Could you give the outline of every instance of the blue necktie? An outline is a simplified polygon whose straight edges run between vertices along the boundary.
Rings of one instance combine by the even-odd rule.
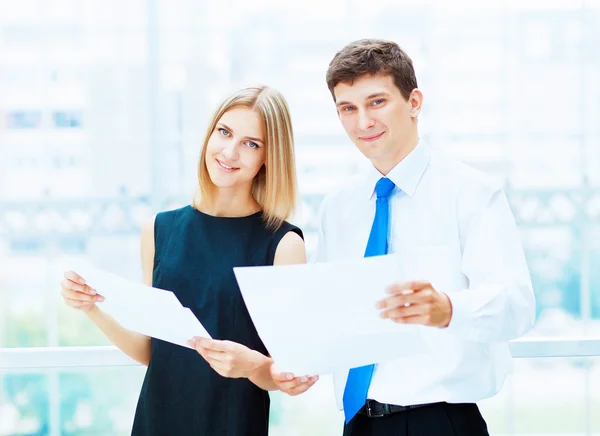
[[[388,245],[387,241],[389,221],[389,206],[388,197],[395,186],[393,182],[387,178],[381,178],[377,183],[375,188],[377,196],[376,205],[376,212],[365,253],[366,257],[388,254]],[[346,423],[349,423],[361,407],[365,404],[371,379],[375,364],[368,365],[351,369],[349,373],[343,396],[343,403]]]

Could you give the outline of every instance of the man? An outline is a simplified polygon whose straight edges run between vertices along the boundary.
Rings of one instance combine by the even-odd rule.
[[[346,419],[344,436],[425,435],[488,435],[487,427],[475,402],[498,393],[507,374],[510,358],[507,341],[519,337],[533,326],[535,314],[535,302],[528,270],[514,219],[502,187],[484,174],[432,150],[419,139],[418,118],[423,102],[411,59],[396,43],[378,40],[361,40],[349,44],[334,56],[327,71],[327,83],[344,129],[359,150],[371,163],[369,173],[345,184],[340,190],[327,196],[322,207],[317,262],[401,252],[407,263],[399,266],[412,281],[392,284],[385,292],[375,288],[364,292],[382,292],[378,308],[391,323],[420,325],[428,352],[334,374],[338,405],[343,406]],[[308,387],[282,381],[281,389],[291,394],[303,393]]]

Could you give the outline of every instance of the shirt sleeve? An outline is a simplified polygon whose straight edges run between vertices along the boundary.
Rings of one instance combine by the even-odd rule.
[[[467,289],[455,292],[446,292],[452,304],[453,314],[448,329],[474,341],[488,343],[507,341],[517,338],[525,333],[533,326],[535,319],[535,298],[528,269],[517,226],[504,191],[500,187],[488,190],[477,203],[483,204],[463,228],[463,241],[462,272],[467,277],[469,285]]]

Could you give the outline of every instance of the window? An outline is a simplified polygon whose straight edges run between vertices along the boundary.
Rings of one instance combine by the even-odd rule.
[[[41,125],[41,111],[34,110],[32,111],[16,111],[8,112],[7,117],[7,124],[8,128],[17,129],[28,129],[39,128]]]
[[[82,111],[57,111],[53,113],[54,124],[56,128],[78,128],[82,127]]]

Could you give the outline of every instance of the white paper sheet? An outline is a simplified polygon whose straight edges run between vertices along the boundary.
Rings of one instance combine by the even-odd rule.
[[[187,341],[194,336],[211,337],[189,308],[185,308],[171,291],[154,288],[101,270],[87,264],[79,263],[73,270],[86,280],[86,284],[95,289],[100,294],[105,297],[105,301],[96,303],[100,309],[113,317],[125,328],[156,338],[189,348]]]
[[[426,348],[418,326],[400,325],[379,317],[380,311],[375,308],[375,303],[385,297],[385,287],[401,279],[400,259],[395,254],[341,262],[300,265],[233,268],[247,307],[260,336],[280,370],[291,372],[298,376],[329,373],[336,369],[350,368],[425,352]]]

